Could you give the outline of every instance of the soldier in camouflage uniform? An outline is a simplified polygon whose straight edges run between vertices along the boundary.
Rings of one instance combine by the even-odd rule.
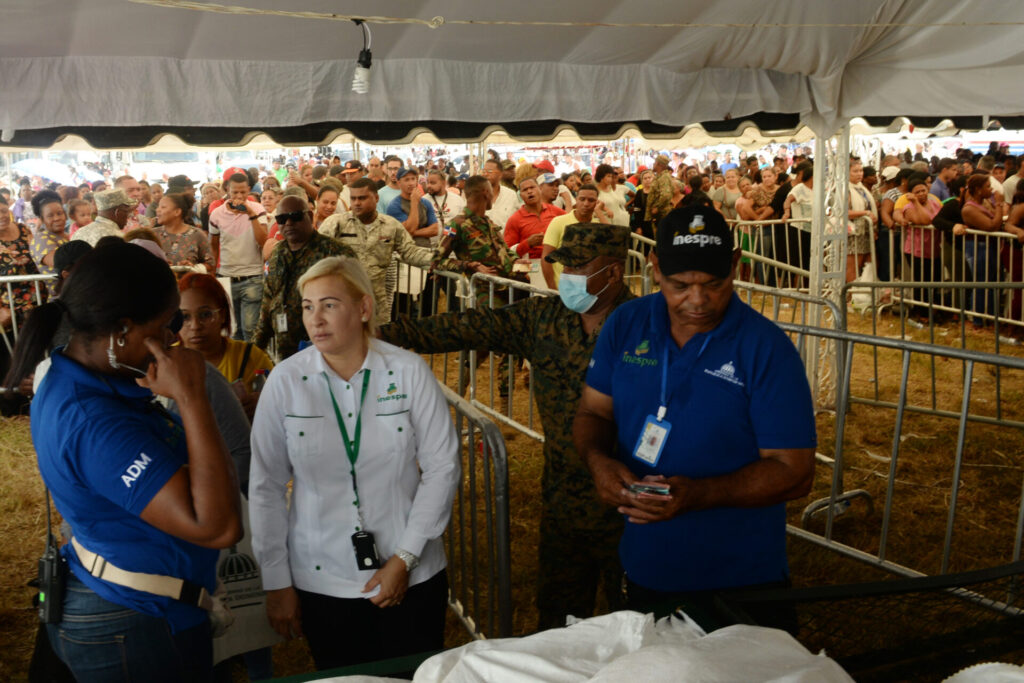
[[[652,166],[656,176],[650,188],[647,188],[647,202],[644,220],[650,222],[654,228],[656,234],[658,224],[672,209],[671,200],[674,194],[668,156],[659,155]]]
[[[268,262],[268,273],[264,283],[260,315],[253,339],[255,345],[265,350],[273,334],[279,361],[297,352],[300,341],[309,339],[302,321],[301,296],[296,283],[306,270],[321,259],[332,256],[357,256],[352,249],[331,238],[317,233],[313,227],[312,211],[303,197],[288,196],[283,198],[276,209],[279,226],[285,238],[274,249]],[[296,215],[302,215],[301,220],[296,220]]]
[[[373,287],[375,302],[375,317],[379,326],[387,321],[392,302],[387,300],[386,287],[386,275],[394,253],[398,254],[404,263],[424,268],[432,264],[434,253],[431,249],[416,245],[404,226],[391,216],[377,212],[378,195],[375,182],[367,178],[360,178],[349,186],[351,212],[328,217],[319,228],[319,233],[335,239],[353,250],[366,269]]]
[[[588,618],[593,613],[598,587],[602,585],[611,610],[619,607],[621,574],[616,547],[624,524],[619,513],[598,501],[590,473],[573,446],[571,430],[584,382],[587,366],[604,320],[617,306],[633,297],[623,282],[624,263],[629,243],[628,227],[593,224],[567,225],[561,247],[546,257],[565,265],[565,274],[587,275],[587,291],[598,299],[582,314],[571,311],[559,297],[534,297],[497,310],[481,308],[414,321],[404,318],[381,329],[382,339],[422,352],[437,352],[481,348],[519,355],[529,360],[534,371],[534,390],[545,436],[537,596],[540,629],[563,626],[567,614]]]
[[[513,267],[518,257],[503,240],[501,227],[495,225],[485,214],[492,206],[493,197],[490,182],[482,176],[473,176],[467,182],[465,189],[466,208],[461,215],[457,216],[445,227],[434,261],[434,268],[461,273],[470,276],[474,272],[481,272],[505,278],[525,280],[522,276],[513,272]],[[456,258],[448,257],[453,251]]]

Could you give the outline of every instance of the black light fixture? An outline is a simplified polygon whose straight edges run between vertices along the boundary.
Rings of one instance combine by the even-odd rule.
[[[363,47],[359,54],[356,65],[352,84],[352,91],[358,94],[366,94],[369,89],[370,68],[372,63],[371,44],[372,39],[369,28],[363,19],[353,19],[353,22],[362,29],[364,42]]]

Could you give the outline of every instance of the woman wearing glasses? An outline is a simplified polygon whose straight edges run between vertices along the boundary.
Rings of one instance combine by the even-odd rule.
[[[17,344],[7,386],[17,385],[43,358],[62,324],[71,328],[70,342],[54,351],[32,405],[31,431],[41,474],[59,512],[75,531],[72,540],[60,549],[69,567],[62,616],[47,625],[51,645],[79,681],[137,680],[158,681],[207,681],[213,672],[208,593],[215,589],[218,549],[234,545],[241,536],[240,499],[235,470],[216,423],[205,389],[205,365],[200,354],[171,345],[181,324],[176,280],[165,262],[136,245],[118,242],[99,246],[79,259],[60,298],[36,308],[27,320]],[[180,419],[154,402],[154,393],[174,399],[180,408]]]
[[[265,376],[273,367],[273,362],[263,350],[251,343],[230,339],[230,324],[229,303],[225,291],[215,277],[207,274],[187,273],[179,282],[183,323],[179,336],[184,347],[197,351],[232,384],[250,420],[253,416],[261,387],[261,375]]]

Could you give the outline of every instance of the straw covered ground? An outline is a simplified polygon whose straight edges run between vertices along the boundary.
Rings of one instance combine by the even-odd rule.
[[[949,511],[954,494],[959,498],[953,527],[949,572],[1002,564],[1013,559],[1014,537],[1024,481],[1024,432],[1019,427],[968,422],[957,488],[953,488],[958,432],[958,420],[908,412],[903,423],[896,466],[892,462],[895,409],[853,402],[848,413],[844,441],[845,468],[842,489],[864,489],[872,495],[872,507],[860,498],[833,522],[833,536],[837,540],[870,553],[878,554],[890,467],[894,474],[890,521],[884,557],[928,574],[940,572]],[[25,680],[36,626],[26,582],[34,575],[45,532],[44,493],[37,471],[26,418],[4,418],[0,428],[0,604],[0,681]],[[539,511],[538,500],[541,466],[540,444],[522,433],[503,426],[509,457],[514,632],[528,633],[536,616],[532,599]],[[959,412],[963,395],[963,362],[940,358],[934,361],[934,392],[931,359],[914,355],[910,363],[907,405]],[[971,412],[985,417],[1024,422],[1024,378],[1020,372],[978,364],[971,382]],[[790,541],[790,555],[795,585],[855,582],[885,577],[878,571],[802,541]],[[892,403],[898,400],[902,361],[899,351],[879,351],[876,359],[870,348],[857,347],[853,363],[852,396]],[[276,674],[285,675],[309,670],[312,664],[301,641],[275,647]],[[810,497],[790,504],[790,523],[800,526],[802,509],[812,500],[827,496],[833,480],[833,467],[821,462]],[[885,337],[900,335],[898,318],[884,313],[873,328],[871,318],[850,318],[849,329]],[[819,453],[827,459],[835,456],[836,413],[824,411],[818,415]],[[525,423],[529,413],[524,371],[518,373],[512,414]],[[967,347],[991,351],[995,340],[991,332],[965,334]],[[468,639],[457,620],[450,616],[447,641],[450,647]],[[959,330],[951,326],[937,333],[936,342],[959,345]],[[813,517],[806,528],[819,534],[825,530],[824,516]],[[907,334],[918,341],[929,341],[928,330],[908,329]],[[1019,347],[1002,346],[1003,355],[1024,356]],[[449,364],[449,386],[454,386],[455,362]],[[236,680],[245,680],[240,667],[236,668]],[[443,377],[439,360],[434,369]]]

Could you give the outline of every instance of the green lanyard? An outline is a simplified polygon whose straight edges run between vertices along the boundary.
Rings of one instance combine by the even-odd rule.
[[[354,439],[350,439],[339,407],[332,390],[329,378],[326,372],[322,372],[330,396],[341,433],[347,456],[351,466],[350,472],[352,479],[355,501],[361,524],[362,516],[359,510],[359,498],[355,466],[358,459],[361,435],[361,411],[369,385],[370,369],[366,369],[364,373],[364,380],[360,400],[356,414],[356,424],[354,434]],[[355,530],[360,531],[359,526]]]

